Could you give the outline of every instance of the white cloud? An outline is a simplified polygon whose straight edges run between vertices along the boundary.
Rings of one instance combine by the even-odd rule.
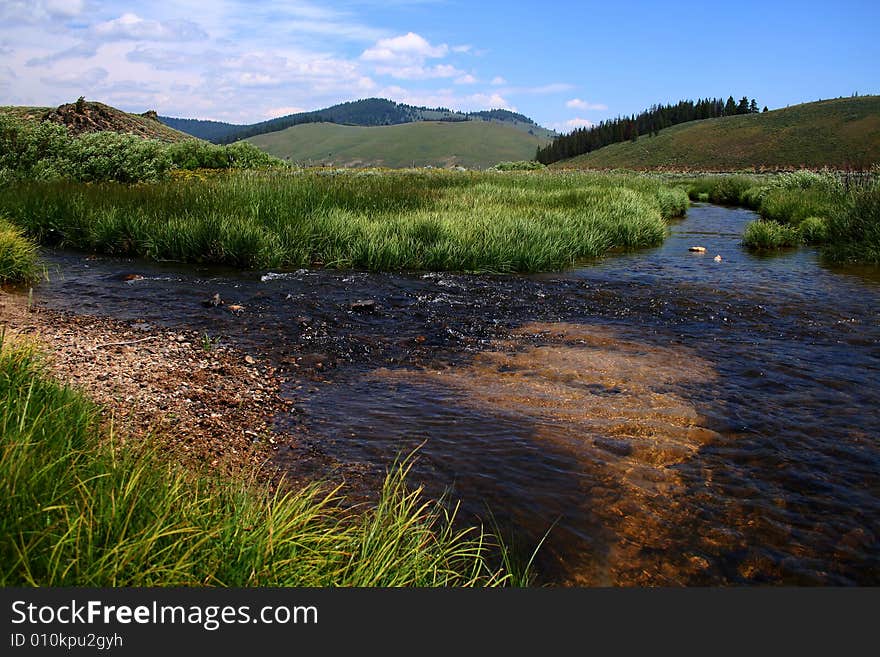
[[[574,98],[565,102],[566,107],[575,109],[586,110],[593,110],[600,111],[609,109],[606,105],[597,103],[591,103],[578,98]]]
[[[304,108],[295,106],[285,106],[283,107],[275,107],[266,109],[264,113],[265,117],[270,119],[288,115],[301,113],[306,111]]]
[[[560,132],[566,133],[581,128],[590,128],[595,126],[595,124],[589,120],[584,118],[577,117],[563,122],[559,122],[551,124],[550,127]]]
[[[451,78],[462,75],[465,73],[451,65],[445,64],[440,64],[427,67],[419,65],[414,65],[398,67],[390,66],[380,66],[376,67],[376,73],[393,77],[397,79],[414,80],[426,80]]]
[[[196,24],[188,20],[178,19],[160,21],[145,19],[133,13],[126,13],[118,18],[95,25],[92,30],[95,37],[105,40],[166,41],[179,42],[205,39],[208,35]]]
[[[0,19],[5,23],[18,23],[33,24],[74,18],[82,14],[85,8],[84,0],[3,0],[0,4]]]
[[[449,53],[449,48],[445,43],[434,47],[423,37],[410,31],[405,35],[378,40],[374,45],[363,52],[361,57],[364,61],[394,63],[422,62],[429,58],[439,58],[444,57]]]
[[[153,108],[166,115],[247,122],[371,96],[382,96],[418,105],[446,106],[469,111],[495,107],[515,110],[510,98],[518,94],[548,92],[548,88],[509,87],[505,79],[482,74],[474,65],[480,52],[480,44],[438,43],[416,30],[389,30],[377,20],[386,14],[364,9],[381,3],[377,0],[336,3],[302,0],[256,3],[245,0],[214,0],[207,12],[200,0],[177,0],[173,3],[103,2],[96,0],[0,0],[0,64],[4,103],[49,105],[67,102],[81,94],[133,112]],[[424,0],[392,0],[406,3]]]
[[[97,52],[97,45],[86,42],[83,42],[76,45],[54,53],[40,57],[29,58],[24,65],[31,67],[46,66],[57,62],[72,59],[88,59],[94,57]]]
[[[84,11],[85,5],[84,0],[45,0],[44,4],[46,12],[50,15],[71,18],[79,15]]]
[[[516,111],[515,107],[499,94],[476,93],[463,95],[459,95],[451,89],[443,89],[432,91],[410,90],[397,86],[390,86],[380,90],[381,96],[403,103],[417,106],[436,107],[444,107],[454,110],[468,112],[489,109],[505,109]]]
[[[130,62],[148,64],[158,70],[167,70],[169,71],[178,69],[187,63],[188,57],[179,51],[164,50],[139,46],[126,54],[126,59]]]
[[[95,67],[84,71],[78,71],[51,76],[42,77],[41,80],[44,84],[51,86],[66,87],[75,87],[85,91],[90,88],[105,80],[109,75],[106,69],[99,67]]]
[[[279,86],[284,82],[280,77],[259,73],[252,73],[246,72],[238,75],[236,81],[241,85],[245,87],[268,87]]]

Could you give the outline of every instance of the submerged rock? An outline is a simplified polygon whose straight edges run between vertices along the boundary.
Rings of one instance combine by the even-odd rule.
[[[367,313],[372,313],[376,311],[377,305],[375,300],[356,300],[350,304],[350,309],[356,312]]]
[[[722,256],[719,254],[714,257],[714,261],[717,262],[721,262],[722,260]]]
[[[690,252],[702,253],[706,252],[706,247],[700,246],[691,246],[689,249]]]
[[[242,315],[245,309],[243,306],[235,304],[231,304],[225,307],[234,315]]]
[[[202,305],[206,307],[217,307],[223,305],[223,302],[219,294],[220,293],[215,293],[211,298],[202,302]]]

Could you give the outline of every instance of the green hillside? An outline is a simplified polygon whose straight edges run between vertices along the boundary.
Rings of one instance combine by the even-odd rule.
[[[304,164],[355,167],[375,166],[393,168],[419,166],[485,168],[502,161],[532,159],[538,146],[547,143],[545,139],[504,123],[492,121],[433,122],[422,121],[397,125],[373,127],[346,126],[328,123],[309,123],[249,138],[249,142],[277,157]]]
[[[743,169],[764,168],[867,168],[880,161],[880,96],[863,96],[807,103],[764,113],[742,115],[688,122],[663,130],[656,136],[641,136],[636,140],[613,144],[587,154],[555,163],[554,168],[614,168],[729,171]]]
[[[537,124],[527,116],[507,110],[496,109],[473,112],[463,112],[442,108],[417,107],[379,98],[369,98],[342,103],[319,110],[292,114],[248,125],[239,125],[220,122],[159,116],[159,120],[171,127],[191,135],[217,143],[230,143],[308,123],[333,123],[343,125],[367,127],[384,126],[424,121],[462,122],[467,121],[485,121],[500,122],[542,138],[552,139],[557,133]]]

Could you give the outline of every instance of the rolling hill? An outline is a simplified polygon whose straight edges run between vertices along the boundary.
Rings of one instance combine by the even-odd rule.
[[[880,96],[875,95],[812,102],[758,114],[749,114],[693,121],[662,130],[657,136],[640,136],[637,140],[613,144],[584,155],[554,163],[553,168],[664,170],[725,171],[760,168],[867,168],[880,162]]]
[[[546,143],[547,139],[502,122],[487,120],[454,121],[421,121],[388,126],[369,127],[347,126],[328,123],[309,123],[249,138],[248,141],[275,156],[302,164],[344,166],[376,166],[394,168],[420,166],[486,168],[502,161],[532,159],[538,146]]]
[[[539,125],[524,115],[500,109],[466,113],[440,108],[417,107],[379,98],[369,98],[343,103],[319,110],[288,115],[249,125],[244,125],[194,119],[182,119],[162,116],[158,117],[166,125],[197,137],[218,143],[229,143],[250,137],[283,130],[298,125],[313,123],[331,123],[343,125],[367,127],[395,125],[424,121],[440,121],[449,122],[482,121],[499,122],[548,140],[555,136],[554,132]]]
[[[91,132],[108,131],[132,134],[145,138],[155,139],[166,142],[176,142],[190,140],[192,136],[173,129],[160,122],[155,112],[149,111],[142,114],[128,113],[99,102],[85,102],[80,109],[75,102],[54,108],[48,107],[30,107],[10,106],[0,107],[0,113],[8,114],[21,119],[40,122],[46,121],[64,125],[72,136]]]

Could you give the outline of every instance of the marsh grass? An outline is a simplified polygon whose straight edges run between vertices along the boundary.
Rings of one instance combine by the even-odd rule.
[[[835,174],[806,171],[798,171],[771,176],[711,176],[689,181],[688,190],[693,199],[707,196],[710,200],[749,207],[760,213],[762,220],[748,223],[743,238],[743,246],[755,250],[770,250],[807,244],[819,246],[823,255],[830,260],[869,263],[880,263],[880,201],[880,181],[876,176],[865,185],[846,189]]]
[[[26,237],[23,230],[0,217],[0,283],[9,283],[24,282],[36,279],[39,273],[37,246]]]
[[[803,240],[798,227],[783,224],[770,220],[757,220],[749,223],[746,227],[743,237],[743,245],[753,250],[760,251],[766,251],[799,246]]]
[[[376,506],[357,508],[343,506],[339,491],[312,486],[296,491],[251,481],[230,481],[192,474],[148,451],[121,444],[117,437],[99,426],[97,408],[77,392],[44,375],[35,350],[0,339],[0,586],[494,586],[526,583],[526,577],[495,566],[491,554],[504,554],[491,535],[479,528],[457,529],[453,511],[438,503],[425,501],[418,490],[409,490],[404,482],[412,461],[403,461],[389,471]]]
[[[308,171],[292,173],[242,173],[140,185],[51,183],[13,185],[0,192],[0,208],[42,243],[105,253],[187,262],[214,262],[248,268],[274,268],[311,266],[381,270],[439,270],[517,272],[566,269],[582,259],[596,257],[612,250],[628,250],[661,244],[666,234],[665,219],[685,213],[688,203],[686,191],[644,177],[617,175],[518,173],[386,172],[372,176],[365,172]]]

